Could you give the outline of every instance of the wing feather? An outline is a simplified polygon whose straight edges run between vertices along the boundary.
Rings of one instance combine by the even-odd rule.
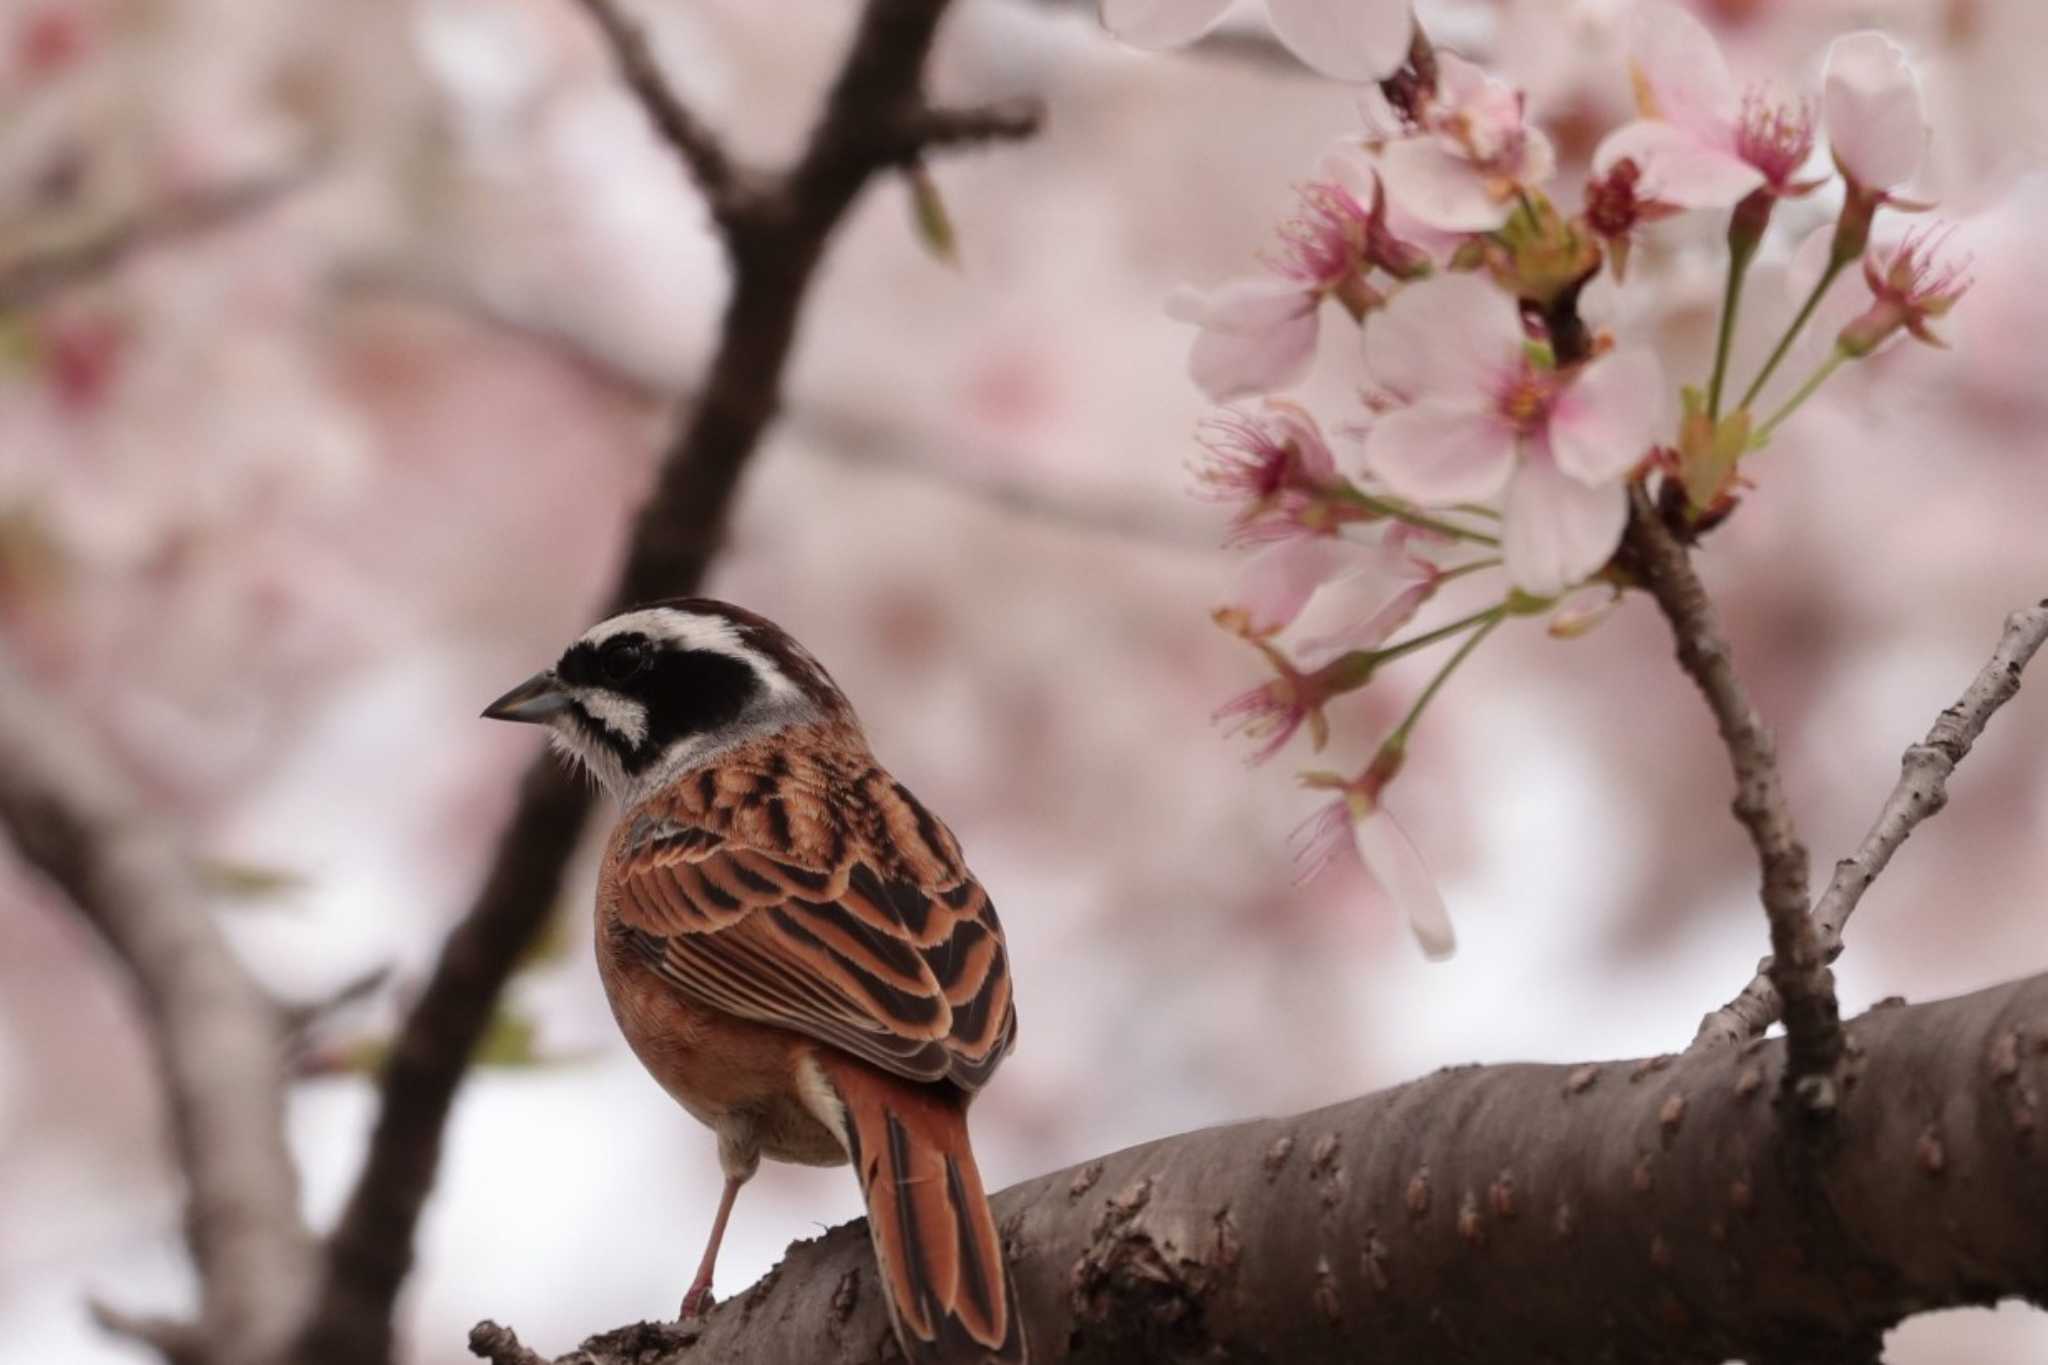
[[[803,809],[785,811],[784,793],[770,796],[766,807],[785,818],[735,822],[720,831],[657,814],[638,814],[622,831],[613,904],[618,932],[664,982],[694,1001],[737,1016],[802,1032],[910,1080],[950,1079],[965,1090],[979,1089],[1009,1047],[1015,1028],[1005,947],[992,904],[961,862],[953,836],[900,786],[872,768],[861,780],[822,793],[806,791]],[[776,834],[796,816],[815,830],[836,800],[842,803],[831,839],[807,838],[805,846],[837,857],[830,867],[802,858]]]

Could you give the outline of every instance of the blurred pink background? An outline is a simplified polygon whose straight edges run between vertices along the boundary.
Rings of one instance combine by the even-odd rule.
[[[1451,1062],[1625,1056],[1673,1049],[1749,975],[1766,941],[1722,754],[1648,604],[1634,600],[1584,642],[1503,630],[1425,721],[1394,802],[1443,880],[1462,946],[1432,966],[1356,873],[1293,888],[1285,836],[1317,803],[1291,780],[1304,748],[1249,773],[1207,714],[1258,675],[1254,656],[1208,623],[1232,571],[1218,511],[1185,496],[1197,396],[1164,294],[1242,273],[1327,142],[1357,126],[1351,94],[1277,58],[1125,51],[1078,4],[959,0],[933,74],[943,96],[1043,95],[1050,117],[1038,140],[938,163],[963,262],[949,270],[919,246],[903,185],[878,184],[836,244],[809,306],[784,418],[753,463],[711,590],[776,617],[834,669],[884,761],[955,827],[1009,927],[1019,985],[1021,1048],[975,1111],[976,1146],[993,1185],[1191,1126],[1324,1104]],[[225,925],[263,981],[305,999],[387,962],[407,992],[471,891],[536,737],[474,716],[588,622],[680,395],[711,346],[724,281],[699,205],[570,0],[379,0],[343,6],[252,6],[241,0],[11,0],[0,14],[0,264],[180,194],[271,173],[300,177],[265,209],[138,253],[101,280],[0,319],[0,631],[104,735],[220,876]],[[1916,188],[1961,222],[1978,285],[1945,325],[1951,351],[1900,346],[1841,376],[1757,461],[1758,490],[1703,557],[1821,868],[1861,835],[1910,743],[1989,655],[2003,613],[2048,591],[2044,367],[2048,7],[2031,0],[1730,0],[1704,5],[1739,74],[1811,84],[1829,36],[1877,23],[1921,62],[1936,139]],[[711,1138],[648,1082],[614,1034],[589,961],[587,858],[563,908],[562,950],[517,981],[512,1005],[539,1028],[540,1064],[479,1070],[462,1094],[403,1324],[413,1360],[459,1362],[468,1325],[494,1315],[551,1355],[596,1329],[673,1312],[719,1189]],[[0,849],[0,1342],[19,1360],[141,1359],[87,1323],[84,1298],[171,1312],[192,1299],[153,1077],[126,986],[71,914]],[[2023,694],[1859,913],[1838,971],[1846,1007],[1955,993],[2048,967],[2048,707]],[[798,144],[847,28],[852,0],[664,0],[640,7],[677,82],[745,154],[772,159]],[[1629,108],[1614,27],[1628,0],[1420,0],[1431,34],[1524,84],[1575,185],[1594,140]],[[1671,375],[1703,374],[1720,282],[1716,223],[1660,225],[1637,254],[1660,306],[1609,299],[1607,316],[1654,330]],[[717,1282],[730,1295],[767,1268],[787,1241],[860,1212],[845,1172],[768,1167],[742,1198]],[[352,1178],[373,1098],[360,1074],[300,1084],[290,1121],[313,1216],[330,1218]],[[1893,1338],[1895,1365],[2044,1359],[2048,1319],[2010,1310],[1923,1318]],[[1779,281],[1793,242],[1832,212],[1825,197],[1782,210],[1739,338],[1747,374],[1788,309]],[[1401,673],[1332,718],[1355,749],[1419,678]],[[1355,348],[1326,346],[1311,390],[1334,412],[1360,377]],[[337,1054],[389,1030],[389,996],[335,1023]]]

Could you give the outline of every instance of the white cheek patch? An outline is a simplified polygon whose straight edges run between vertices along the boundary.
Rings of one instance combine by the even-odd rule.
[[[646,740],[648,730],[648,712],[643,704],[602,689],[594,688],[576,688],[571,695],[582,709],[630,747],[636,747]]]

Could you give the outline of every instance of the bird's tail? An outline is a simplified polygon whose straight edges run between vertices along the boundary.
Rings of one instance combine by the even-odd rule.
[[[826,1055],[819,1060],[844,1110],[848,1149],[865,1197],[870,1229],[891,1318],[907,1357],[916,1365],[1020,1365],[1027,1359],[1024,1334],[994,1221],[970,1147],[962,1098],[941,1088],[887,1075],[853,1059]]]

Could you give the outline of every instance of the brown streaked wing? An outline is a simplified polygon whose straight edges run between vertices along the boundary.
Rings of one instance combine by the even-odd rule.
[[[883,859],[857,841],[846,840],[844,861],[833,869],[806,867],[740,836],[642,816],[634,819],[620,860],[615,903],[622,941],[672,986],[698,1002],[740,1017],[791,1029],[834,1045],[898,1075],[922,1081],[949,1077],[966,1090],[979,1089],[1009,1046],[1015,1028],[1006,956],[989,899],[961,866],[949,835],[935,835],[910,858]],[[913,819],[943,831],[921,808],[915,816],[883,814],[891,833],[900,838]],[[910,869],[941,873],[920,885]],[[873,784],[862,784],[868,801],[879,796]],[[889,783],[884,802],[903,790]]]

